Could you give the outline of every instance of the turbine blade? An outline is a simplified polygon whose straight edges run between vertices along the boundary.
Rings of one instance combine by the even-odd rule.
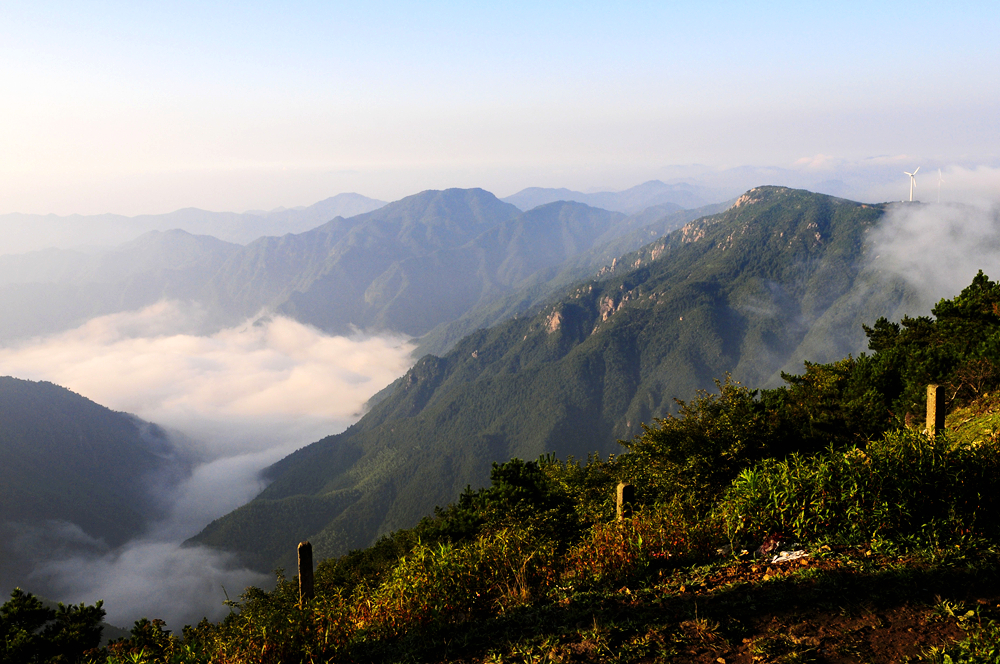
[[[920,167],[918,166],[913,173],[914,175],[919,171]]]

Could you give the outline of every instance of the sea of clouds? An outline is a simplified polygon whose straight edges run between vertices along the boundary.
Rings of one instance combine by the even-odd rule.
[[[129,412],[172,431],[171,440],[196,465],[181,482],[170,484],[162,499],[169,507],[168,516],[139,538],[115,549],[89,537],[73,524],[55,523],[20,529],[17,535],[22,548],[36,550],[42,540],[53,555],[39,562],[31,577],[57,600],[78,603],[104,599],[109,623],[127,626],[141,616],[164,618],[173,629],[207,616],[216,620],[224,614],[226,594],[234,600],[247,584],[266,585],[270,579],[236,566],[228,555],[202,547],[184,547],[180,544],[214,519],[248,501],[263,488],[259,471],[294,450],[347,427],[361,416],[366,400],[409,369],[413,346],[406,338],[391,336],[331,336],[285,317],[268,317],[210,334],[200,334],[204,313],[193,305],[165,301],[141,310],[98,317],[73,330],[0,348],[0,375],[55,382],[113,410]]]

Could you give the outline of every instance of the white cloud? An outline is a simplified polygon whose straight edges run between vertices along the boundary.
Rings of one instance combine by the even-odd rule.
[[[42,562],[32,574],[32,578],[44,580],[50,590],[66,603],[93,603],[97,597],[103,599],[107,623],[128,628],[140,617],[163,618],[170,628],[177,631],[185,624],[195,624],[202,616],[215,620],[221,619],[227,610],[223,603],[227,595],[235,600],[247,585],[266,586],[270,579],[266,576],[233,566],[232,556],[201,546],[184,547],[175,542],[137,540],[117,550],[100,553],[85,553],[51,559]]]
[[[211,456],[305,444],[340,430],[358,418],[365,400],[403,373],[411,363],[412,345],[404,338],[388,336],[350,337],[330,336],[288,318],[278,317],[253,325],[249,323],[205,336],[188,333],[197,317],[188,306],[175,302],[162,302],[142,310],[98,317],[73,330],[0,349],[0,373],[33,380],[46,380],[59,384],[113,409],[129,412],[161,425],[177,428],[202,440]]]
[[[935,205],[900,205],[891,209],[872,238],[872,254],[878,268],[903,279],[916,289],[927,308],[941,299],[954,297],[969,284],[980,268],[993,279],[1000,278],[1000,219],[996,208],[986,208],[955,204]]]
[[[140,537],[114,550],[69,523],[19,525],[16,545],[37,560],[38,550],[51,552],[37,564],[29,580],[56,600],[78,603],[103,599],[110,623],[128,627],[139,617],[163,617],[174,630],[205,615],[216,620],[225,613],[223,585],[234,600],[248,584],[266,585],[268,577],[237,567],[231,556],[203,547],[185,547],[180,544],[215,519],[253,498],[263,487],[259,471],[296,448],[343,429],[358,418],[366,400],[404,372],[411,363],[412,343],[396,336],[335,337],[281,316],[204,335],[190,332],[200,327],[200,311],[176,302],[163,302],[145,309],[95,318],[74,330],[0,349],[0,374],[57,383],[112,409],[134,413],[150,421],[184,433],[171,435],[174,444],[192,453],[199,463],[180,483],[150,482],[150,491],[160,492],[169,514]],[[45,540],[41,548],[30,543]]]

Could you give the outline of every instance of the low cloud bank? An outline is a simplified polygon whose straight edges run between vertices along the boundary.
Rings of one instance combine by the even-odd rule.
[[[1000,279],[1000,216],[998,208],[957,204],[928,204],[924,205],[899,205],[890,210],[872,238],[872,257],[879,269],[902,279],[917,291],[926,312],[941,299],[953,297],[969,285],[980,268],[993,279]]]
[[[333,337],[288,318],[278,317],[201,336],[186,331],[194,318],[189,307],[177,302],[162,302],[138,311],[98,317],[73,330],[0,349],[0,374],[57,383],[112,409],[130,412],[157,424],[178,429],[206,444],[202,451],[212,457],[270,449],[277,445],[305,444],[346,427],[360,416],[364,402],[410,367],[412,345],[403,338],[388,336]]]
[[[163,501],[170,508],[166,519],[150,525],[145,535],[114,550],[89,537],[74,524],[50,523],[21,526],[13,546],[24,553],[50,551],[35,567],[28,580],[54,599],[77,603],[104,600],[110,623],[128,627],[139,617],[163,617],[173,630],[206,616],[215,620],[225,614],[223,586],[234,600],[247,584],[266,585],[270,578],[237,567],[230,556],[204,547],[184,547],[180,544],[216,518],[250,500],[263,488],[259,471],[299,447],[344,429],[359,418],[366,400],[407,370],[413,345],[402,337],[382,336],[335,337],[280,316],[202,336],[190,331],[199,313],[179,302],[162,302],[146,309],[96,318],[71,331],[0,349],[0,375],[51,381],[116,410],[129,412],[175,431],[171,441],[197,463],[190,475],[164,489]]]
[[[212,620],[220,620],[228,610],[224,603],[227,595],[235,600],[247,585],[265,586],[271,581],[267,576],[239,568],[230,555],[204,547],[185,547],[175,541],[161,541],[151,538],[141,538],[112,551],[101,541],[90,537],[74,524],[63,522],[48,522],[6,529],[15,531],[10,547],[17,556],[37,555],[38,551],[50,551],[48,555],[37,563],[28,578],[28,590],[39,588],[40,594],[67,603],[92,603],[98,599],[103,599],[107,623],[128,628],[140,617],[163,618],[173,631],[206,617]]]

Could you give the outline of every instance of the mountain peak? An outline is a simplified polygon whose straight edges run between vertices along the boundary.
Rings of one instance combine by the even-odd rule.
[[[738,208],[772,200],[775,195],[781,193],[785,193],[793,191],[787,187],[779,186],[760,186],[751,189],[738,198],[731,208],[732,209]]]

